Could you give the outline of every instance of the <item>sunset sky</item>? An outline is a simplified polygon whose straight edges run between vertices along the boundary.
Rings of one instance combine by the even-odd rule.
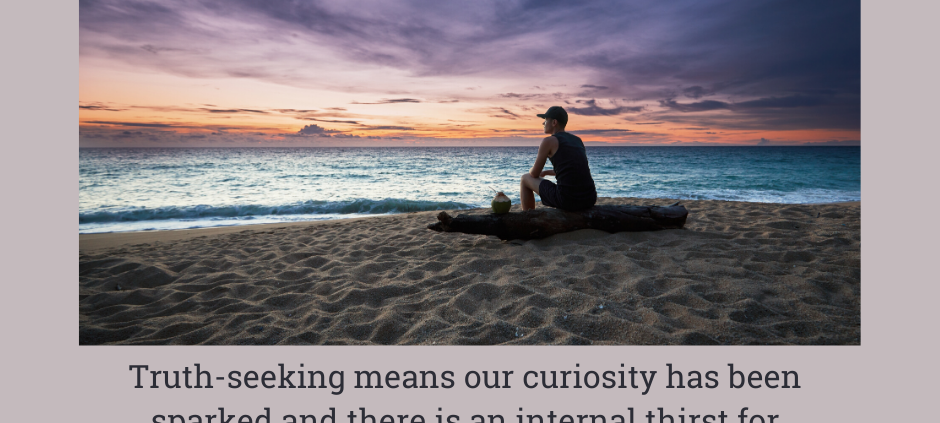
[[[735,144],[746,145],[790,145],[805,144],[860,145],[860,7],[858,1],[560,2],[542,1],[404,2],[222,1],[152,2],[82,1],[80,6],[79,119],[80,146],[264,146],[537,145],[543,136],[537,114],[556,104],[570,112],[568,130],[590,143],[669,145]]]

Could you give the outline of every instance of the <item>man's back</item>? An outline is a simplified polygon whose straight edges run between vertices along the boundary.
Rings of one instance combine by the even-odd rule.
[[[581,200],[585,201],[596,197],[596,188],[590,170],[584,145],[580,138],[567,132],[558,132],[552,135],[558,139],[558,149],[553,156],[549,157],[554,169],[558,188],[564,197],[576,201]]]

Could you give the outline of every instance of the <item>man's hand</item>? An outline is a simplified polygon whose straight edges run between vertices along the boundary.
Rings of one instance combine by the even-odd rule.
[[[540,173],[540,177],[543,178],[546,176],[555,176],[555,171],[553,170],[545,170]]]

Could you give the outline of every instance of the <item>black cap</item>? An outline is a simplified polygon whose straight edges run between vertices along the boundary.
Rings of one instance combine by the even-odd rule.
[[[537,114],[538,117],[546,119],[554,119],[558,120],[561,125],[566,125],[568,120],[568,114],[562,107],[558,106],[552,106],[543,114]]]

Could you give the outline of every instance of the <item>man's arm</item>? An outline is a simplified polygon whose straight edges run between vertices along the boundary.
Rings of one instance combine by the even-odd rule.
[[[539,147],[536,160],[529,173],[533,178],[541,178],[546,160],[556,152],[558,147],[558,140],[553,135],[548,137],[544,138]],[[554,171],[545,171],[548,172],[553,172],[550,174],[554,175]]]

